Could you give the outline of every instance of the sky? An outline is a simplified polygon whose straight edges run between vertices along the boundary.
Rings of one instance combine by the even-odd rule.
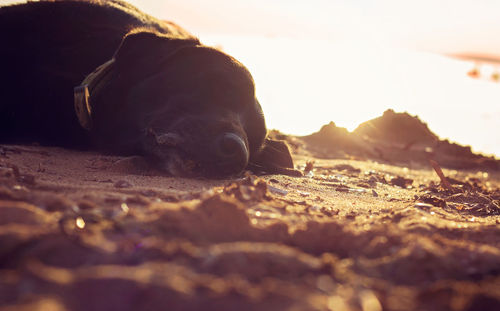
[[[500,69],[499,64],[480,64],[481,79],[471,79],[466,73],[475,67],[475,61],[445,57],[449,54],[484,55],[491,58],[500,58],[500,1],[492,0],[461,1],[427,0],[411,1],[397,0],[173,0],[128,0],[140,9],[154,16],[175,22],[200,38],[203,43],[220,46],[247,66],[255,79],[257,96],[264,109],[268,126],[290,134],[305,135],[313,132],[330,121],[353,131],[359,123],[381,115],[388,108],[420,116],[438,136],[466,145],[471,145],[473,150],[500,156],[500,83],[492,83],[491,76]],[[13,1],[0,0],[0,4]]]
[[[488,0],[463,1],[423,0],[416,1],[396,0],[216,0],[174,0],[131,0],[130,2],[152,14],[167,19],[174,20],[195,34],[213,33],[229,35],[248,35],[319,39],[332,41],[347,40],[365,40],[387,44],[443,52],[477,52],[500,55],[500,29],[500,1]]]
[[[500,1],[494,0],[422,0],[416,1],[398,0],[209,0],[128,0],[143,11],[158,17],[174,21],[196,35],[207,34],[303,38],[333,41],[359,40],[426,50],[445,52],[477,52],[489,54],[500,55],[500,17]],[[23,1],[9,0],[0,0],[0,5]]]

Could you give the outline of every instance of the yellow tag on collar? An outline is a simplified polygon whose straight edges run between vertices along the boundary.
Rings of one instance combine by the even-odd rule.
[[[79,121],[80,125],[87,130],[89,130],[92,128],[91,109],[90,103],[89,98],[90,100],[90,94],[88,89],[88,85],[82,85],[74,88],[74,105],[75,111]]]

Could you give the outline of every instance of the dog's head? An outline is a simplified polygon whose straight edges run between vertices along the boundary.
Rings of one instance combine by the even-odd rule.
[[[288,148],[276,148],[276,142],[272,143],[266,139],[266,127],[261,107],[255,97],[254,82],[248,70],[238,61],[218,50],[200,45],[196,39],[180,39],[146,31],[136,31],[125,37],[112,62],[112,74],[107,74],[110,80],[95,95],[91,94],[91,131],[102,148],[143,154],[151,157],[164,169],[175,175],[190,176],[224,177],[238,174],[251,163],[263,171],[274,167],[293,168]]]

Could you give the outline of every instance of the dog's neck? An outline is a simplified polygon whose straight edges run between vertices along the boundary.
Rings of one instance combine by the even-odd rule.
[[[92,96],[96,96],[109,82],[112,78],[114,70],[115,60],[113,57],[112,59],[98,67],[84,79],[84,81],[78,86],[74,88],[74,104],[75,112],[82,127],[88,130],[92,129]]]

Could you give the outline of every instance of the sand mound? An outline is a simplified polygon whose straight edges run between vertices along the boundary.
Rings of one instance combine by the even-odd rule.
[[[396,144],[409,145],[409,144],[416,145],[433,146],[439,139],[436,135],[429,130],[428,126],[424,123],[416,116],[412,116],[407,113],[397,113],[392,110],[388,110],[383,113],[383,116],[368,121],[361,124],[354,130],[353,134],[364,138],[380,141],[391,142]]]
[[[373,160],[394,165],[420,167],[427,166],[429,158],[435,160],[444,167],[456,169],[467,169],[500,170],[500,161],[492,157],[488,157],[478,154],[474,154],[469,146],[463,146],[444,140],[440,140],[417,116],[412,116],[407,113],[397,113],[392,110],[387,110],[381,117],[362,123],[352,134],[345,129],[337,127],[333,122],[322,127],[319,132],[299,138],[305,143],[306,148],[314,157],[336,159],[334,158]]]

